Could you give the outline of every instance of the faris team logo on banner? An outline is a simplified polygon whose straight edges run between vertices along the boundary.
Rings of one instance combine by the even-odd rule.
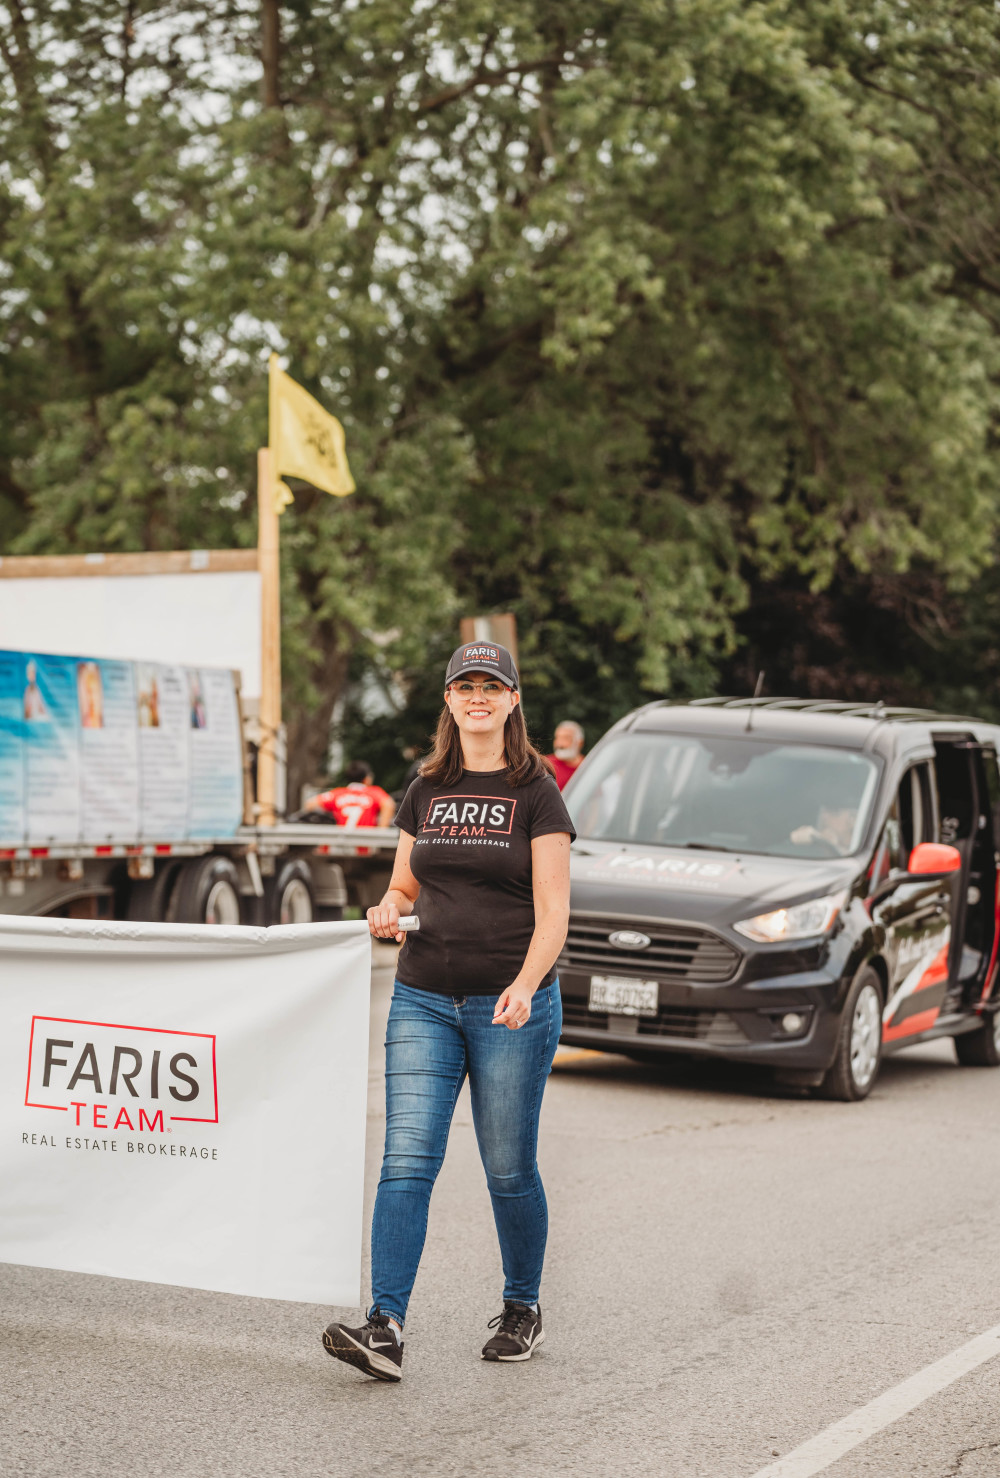
[[[174,1123],[219,1124],[218,1084],[215,1035],[58,1017],[33,1016],[30,1029],[25,1107],[66,1113],[66,1128],[116,1130],[126,1133],[169,1133]]]

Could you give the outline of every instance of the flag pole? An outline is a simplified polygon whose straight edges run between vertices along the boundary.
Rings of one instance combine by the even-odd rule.
[[[262,826],[276,825],[277,769],[278,739],[281,721],[280,582],[279,527],[272,453],[268,447],[258,450],[258,564],[261,580],[261,686],[259,715],[260,733],[257,774],[258,824]]]

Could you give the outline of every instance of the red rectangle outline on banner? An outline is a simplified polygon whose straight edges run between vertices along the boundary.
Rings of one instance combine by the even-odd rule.
[[[498,829],[494,830],[494,835],[511,835],[512,831],[513,818],[517,803],[517,798],[510,799],[500,796],[480,796],[468,794],[435,796],[428,804],[428,808],[425,818],[425,822],[429,818],[431,806],[446,801],[458,801],[481,800],[497,801],[511,806],[509,827],[504,832]],[[443,830],[443,827],[428,828],[425,823],[422,827],[422,834],[431,835]]]
[[[171,1122],[218,1123],[218,1100],[216,1054],[216,1035],[212,1034],[162,1028],[152,1028],[114,1023],[81,1020],[73,1018],[57,1018],[33,1015],[29,1040],[29,1059],[25,1106],[68,1111],[66,1106],[30,1103],[28,1099],[33,1051],[33,1038],[36,1021],[48,1021],[66,1024],[109,1027],[115,1030],[139,1031],[204,1038],[212,1043],[212,1065],[213,1075],[214,1119],[168,1115]]]

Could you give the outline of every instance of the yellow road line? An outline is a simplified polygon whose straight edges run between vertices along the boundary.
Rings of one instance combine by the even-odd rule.
[[[603,1055],[599,1051],[591,1049],[575,1049],[566,1051],[558,1049],[554,1061],[554,1065],[560,1065]]]

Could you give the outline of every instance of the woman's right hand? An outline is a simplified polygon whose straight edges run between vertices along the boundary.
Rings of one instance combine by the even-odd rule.
[[[371,935],[376,938],[388,939],[395,938],[396,943],[401,943],[405,937],[404,933],[398,930],[399,910],[395,904],[383,902],[367,910],[367,918]]]

